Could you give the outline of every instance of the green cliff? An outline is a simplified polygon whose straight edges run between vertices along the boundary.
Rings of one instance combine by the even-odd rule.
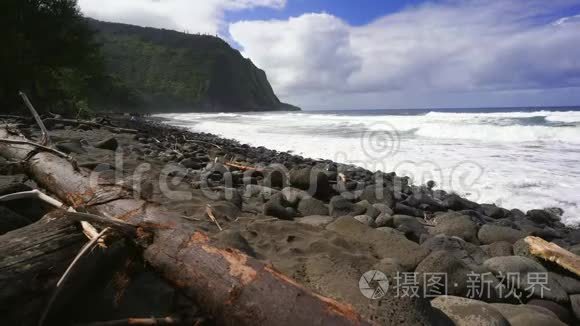
[[[293,106],[280,102],[268,81],[265,73],[220,38],[206,35],[195,35],[160,29],[150,28],[114,23],[107,23],[89,19],[89,25],[95,32],[96,41],[100,43],[107,73],[131,93],[131,100],[135,106],[153,112],[218,111],[247,111],[300,110]]]

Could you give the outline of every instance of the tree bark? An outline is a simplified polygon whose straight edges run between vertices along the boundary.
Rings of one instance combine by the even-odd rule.
[[[116,186],[103,186],[91,185],[86,175],[74,168],[70,162],[51,153],[41,152],[29,159],[28,174],[39,184],[67,204],[76,207],[84,207],[96,214],[114,217],[136,225],[144,223],[161,226],[154,229],[153,243],[144,249],[144,259],[169,282],[195,301],[220,324],[229,325],[365,325],[370,324],[358,315],[352,307],[314,293],[267,265],[234,249],[220,249],[213,245],[207,235],[197,230],[183,218],[160,207],[141,200],[127,199],[122,190]],[[33,148],[27,145],[0,144],[0,155],[11,160],[22,160]],[[25,140],[22,136],[11,134],[4,128],[0,128],[0,139]]]

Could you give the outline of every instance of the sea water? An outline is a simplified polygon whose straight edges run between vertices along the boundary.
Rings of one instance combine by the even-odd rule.
[[[286,113],[270,113],[164,114],[170,124],[189,128],[193,131],[208,132],[255,146],[260,146],[317,159],[329,159],[366,168],[373,171],[395,172],[412,178],[416,185],[434,179],[440,189],[455,192],[480,203],[493,203],[509,209],[516,208],[523,210],[552,207],[561,207],[564,211],[563,221],[568,224],[580,224],[580,110],[573,108],[550,109],[381,110],[323,111],[310,111]]]

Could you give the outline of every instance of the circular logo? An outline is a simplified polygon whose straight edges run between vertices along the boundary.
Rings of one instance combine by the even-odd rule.
[[[400,135],[395,127],[388,123],[383,122],[373,124],[370,128],[364,132],[361,137],[361,143],[362,149],[365,155],[370,158],[376,160],[384,159],[394,155],[399,151],[400,145]]]
[[[359,288],[362,294],[369,299],[376,300],[380,299],[385,296],[389,286],[389,282],[387,276],[383,272],[375,270],[371,270],[364,273],[361,277],[359,281]]]

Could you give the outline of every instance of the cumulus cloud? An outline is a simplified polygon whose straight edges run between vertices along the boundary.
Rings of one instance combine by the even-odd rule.
[[[284,96],[295,99],[302,97],[319,102],[331,92],[342,98],[348,94],[354,99],[363,94],[378,101],[385,93],[400,98],[418,91],[436,98],[445,93],[471,93],[480,96],[486,92],[517,91],[537,94],[542,89],[580,87],[580,25],[577,17],[546,20],[570,3],[570,1],[520,1],[516,0],[490,1],[477,0],[467,1],[454,0],[420,5],[381,18],[364,26],[351,26],[330,14],[307,14],[285,20],[257,21],[244,21],[231,24],[229,30],[232,38],[242,46],[245,54],[267,71],[275,89]]]
[[[200,33],[217,34],[224,25],[224,13],[228,11],[241,10],[256,7],[284,8],[287,0],[79,0],[78,4],[84,14],[90,17],[106,21],[121,22],[143,26],[172,29],[194,33]]]

